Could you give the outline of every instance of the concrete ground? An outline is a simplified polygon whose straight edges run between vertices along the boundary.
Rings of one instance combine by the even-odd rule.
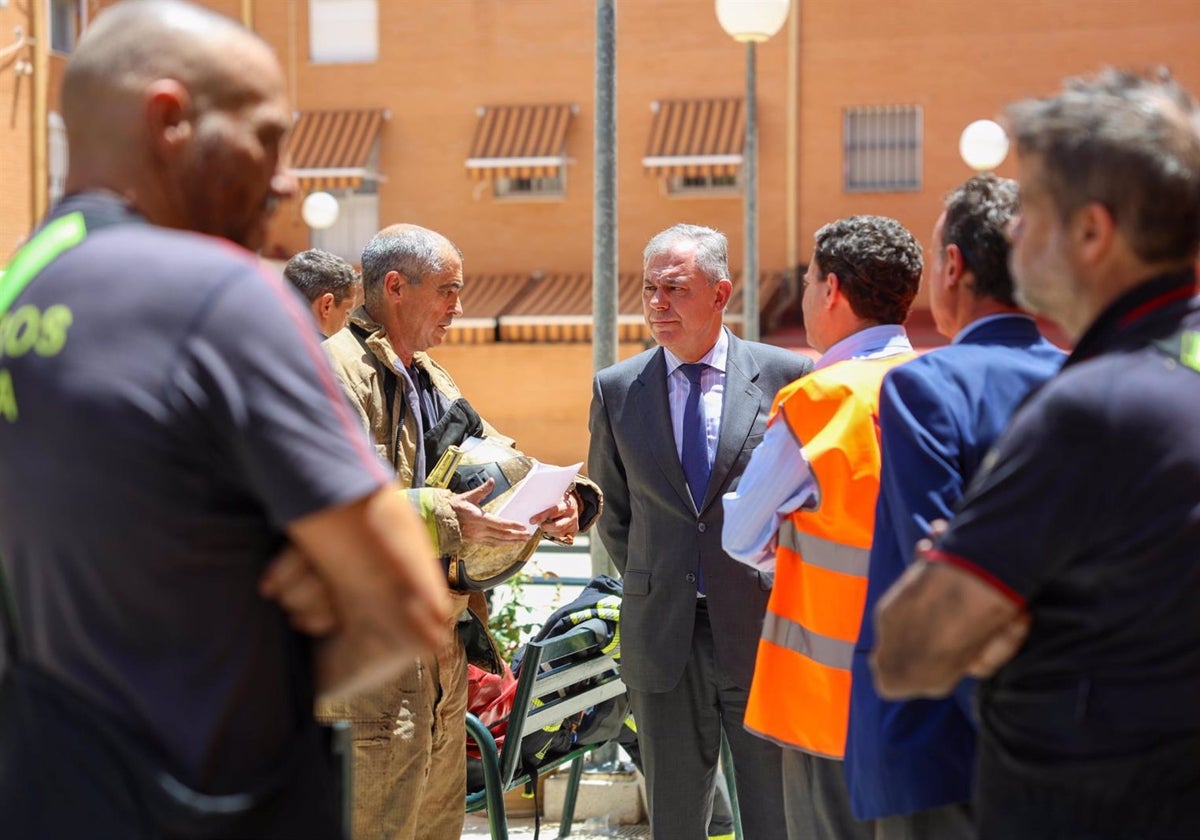
[[[648,824],[611,826],[600,819],[594,819],[574,823],[569,837],[575,840],[607,840],[614,837],[625,838],[651,838]],[[490,836],[486,816],[481,814],[467,815],[462,840],[487,840]],[[534,840],[534,820],[530,817],[509,819],[509,840]],[[551,840],[558,837],[559,824],[542,820],[540,827],[539,840]]]

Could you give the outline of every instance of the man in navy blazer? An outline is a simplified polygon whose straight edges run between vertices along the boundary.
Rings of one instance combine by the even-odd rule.
[[[597,530],[625,581],[621,619],[622,676],[628,687],[644,760],[652,833],[657,840],[700,840],[705,837],[722,731],[730,742],[744,834],[751,840],[785,837],[781,749],[746,732],[742,723],[772,578],[731,559],[722,549],[723,494],[736,486],[753,449],[762,438],[772,401],[778,389],[811,370],[812,361],[799,353],[737,338],[722,326],[722,315],[731,293],[725,236],[713,229],[679,224],[653,237],[644,252],[643,309],[658,347],[601,371],[595,378],[590,414],[589,475],[605,493],[605,509]],[[702,482],[686,467],[689,438],[708,476]],[[689,409],[696,435],[687,436]]]
[[[1016,182],[986,174],[971,179],[950,193],[934,228],[929,278],[931,310],[939,332],[954,340],[949,347],[935,350],[891,371],[884,381],[879,404],[883,461],[864,617],[854,659],[850,719],[845,766],[855,818],[877,820],[878,840],[952,840],[975,837],[970,808],[976,732],[969,706],[973,683],[963,682],[953,696],[941,700],[883,701],[876,692],[867,660],[875,642],[873,615],[876,603],[912,562],[914,547],[937,519],[949,519],[968,482],[1022,400],[1059,369],[1066,356],[1041,336],[1033,320],[1017,309],[1007,262],[1009,247],[1004,230],[1017,208]]]

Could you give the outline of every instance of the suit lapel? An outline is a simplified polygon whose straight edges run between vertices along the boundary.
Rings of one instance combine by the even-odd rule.
[[[704,503],[700,506],[701,512],[715,499],[742,450],[760,410],[761,390],[756,383],[759,373],[759,368],[747,345],[731,333],[729,339],[721,422],[718,446]]]
[[[633,421],[642,424],[648,446],[668,482],[688,507],[693,504],[678,456],[673,430],[667,390],[665,355],[659,347],[638,376],[633,386],[632,403],[634,410]]]

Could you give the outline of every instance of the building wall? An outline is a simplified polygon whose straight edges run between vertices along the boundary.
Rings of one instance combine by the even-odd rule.
[[[791,238],[799,261],[806,262],[814,229],[843,214],[875,212],[896,216],[924,239],[943,193],[969,173],[957,156],[957,134],[972,119],[997,115],[1005,100],[1052,91],[1064,75],[1089,71],[1105,63],[1133,66],[1167,62],[1192,90],[1200,90],[1200,5],[1190,0],[1087,2],[1083,0],[1022,0],[991,6],[940,0],[887,3],[880,0],[843,0],[837,3],[798,2],[799,34],[793,45],[790,26],[759,49],[760,163],[760,264],[765,271],[785,268]],[[296,108],[387,108],[393,113],[382,134],[381,224],[406,219],[443,230],[463,246],[470,273],[589,271],[591,264],[595,4],[579,0],[455,0],[438,3],[379,3],[380,60],[371,64],[315,65],[309,61],[308,0],[204,0],[207,6],[238,19],[248,12],[254,26],[280,53]],[[620,269],[637,271],[642,243],[654,232],[680,219],[714,225],[730,234],[732,265],[741,265],[741,197],[666,198],[660,180],[641,169],[655,99],[743,95],[745,51],[720,30],[710,3],[696,0],[624,0],[617,4],[618,216]],[[497,201],[483,183],[470,180],[464,168],[480,105],[567,102],[580,106],[568,134],[567,196],[563,201]],[[917,104],[924,108],[923,186],[919,192],[847,194],[842,187],[842,109],[848,105]],[[30,83],[8,67],[0,70],[0,230],[0,252],[9,252],[31,224]],[[793,230],[787,225],[786,119],[793,95],[799,110],[798,218]],[[274,228],[275,245],[286,253],[308,246],[298,201],[283,206]],[[25,15],[18,3],[0,8],[0,32],[9,32]],[[789,90],[786,62],[791,48],[798,50],[800,90]],[[49,101],[54,108],[62,60],[50,56]],[[90,16],[112,0],[85,2]]]
[[[26,3],[10,2],[0,7],[0,39],[0,64],[0,267],[23,242],[47,206],[49,151],[44,148],[40,169],[35,166],[34,146],[35,124],[40,123],[40,137],[48,143],[48,114],[61,111],[60,92],[68,55],[49,49],[47,0],[32,0]],[[96,3],[77,0],[78,24],[83,25],[95,11]],[[35,96],[35,73],[45,71],[45,98],[39,102]],[[24,48],[11,52],[5,48],[16,42],[16,27],[31,40]],[[32,41],[35,33],[46,48],[40,60]],[[24,64],[31,68],[32,74],[20,69]],[[37,22],[30,19],[31,14],[38,14]]]
[[[4,264],[28,232],[32,219],[32,194],[29,174],[31,165],[31,125],[32,77],[16,73],[17,62],[32,61],[32,48],[23,48],[0,60],[0,267]],[[24,34],[30,34],[25,12],[17,3],[11,3],[0,8],[0,54],[7,52],[6,48],[15,42],[14,29],[20,25]]]
[[[308,60],[307,3],[266,0],[255,5],[258,30],[278,47],[294,79],[295,100],[302,109],[388,108],[393,116],[384,128],[380,164],[388,179],[380,188],[381,222],[411,221],[446,232],[464,250],[470,273],[587,271],[591,268],[594,92],[594,7],[591,3],[512,0],[379,5],[380,59],[373,65],[312,65]],[[734,238],[741,230],[741,196],[664,199],[659,179],[644,173],[641,162],[649,137],[652,100],[741,95],[744,89],[743,51],[720,30],[710,6],[689,0],[625,0],[618,8],[618,182],[620,263],[623,270],[640,270],[640,250],[651,234],[680,220],[720,226]],[[481,105],[563,103],[580,106],[567,134],[567,187],[565,200],[495,200],[485,183],[469,179],[465,166]],[[787,45],[780,40],[765,47],[760,58],[764,219],[761,237],[764,268],[783,267],[783,123],[786,101],[782,84]],[[277,230],[293,249],[304,245],[305,232],[296,207],[286,208]],[[289,31],[287,9],[295,14]],[[740,247],[731,257],[740,262]]]
[[[958,157],[957,138],[967,122],[996,115],[1007,100],[1054,91],[1064,75],[1088,72],[1106,63],[1127,66],[1167,63],[1190,89],[1200,93],[1200,4],[1192,0],[1023,0],[987,5],[941,0],[840,0],[836,3],[799,2],[799,35],[793,45],[787,28],[759,50],[760,182],[760,260],[763,270],[784,268],[792,236],[800,263],[808,260],[814,229],[832,219],[857,212],[893,215],[926,240],[944,192],[970,174]],[[380,1],[380,61],[369,65],[314,65],[309,62],[307,0],[206,0],[206,5],[238,19],[248,8],[255,29],[275,47],[287,74],[291,101],[299,109],[389,108],[393,116],[382,134],[381,222],[412,221],[444,231],[461,245],[469,274],[591,271],[594,89],[594,4],[583,0],[450,0],[434,3]],[[745,52],[720,30],[709,0],[621,0],[617,5],[618,214],[620,270],[640,271],[640,249],[650,234],[678,220],[714,225],[730,235],[732,265],[741,264],[741,197],[675,199],[662,196],[659,180],[642,171],[654,99],[742,96]],[[485,416],[544,461],[567,464],[584,457],[592,350],[586,345],[505,345],[441,347],[434,351]],[[566,139],[570,159],[564,201],[495,202],[464,168],[480,105],[571,102],[580,106]],[[850,105],[916,104],[924,107],[923,185],[917,193],[847,194],[842,187],[842,109]],[[31,85],[0,61],[0,261],[27,231],[32,221],[30,154]],[[799,214],[793,230],[787,224],[786,130],[788,50],[798,48]],[[307,247],[308,235],[295,201],[282,207],[274,228],[276,244],[293,251]],[[24,15],[16,1],[0,8],[0,33],[9,33]],[[55,101],[61,59],[51,58],[51,101]],[[641,346],[622,345],[623,358]],[[538,378],[553,368],[553,383]],[[1012,174],[1010,160],[998,172]]]
[[[944,192],[971,173],[957,156],[958,134],[973,119],[997,116],[1006,100],[1052,92],[1064,76],[1092,71],[1106,63],[1133,67],[1166,62],[1191,89],[1200,91],[1200,5],[1188,0],[1155,0],[1149,3],[1022,0],[991,8],[943,0],[916,0],[907,4],[851,0],[837,3],[798,3],[799,113],[798,215],[794,230],[788,230],[786,151],[789,27],[759,49],[760,163],[760,262],[764,270],[785,268],[792,236],[798,261],[806,262],[814,229],[834,218],[859,212],[895,215],[925,240]],[[256,26],[279,49],[293,77],[294,98],[300,108],[385,107],[393,113],[384,131],[381,166],[389,178],[380,191],[381,223],[410,220],[445,231],[464,248],[469,273],[589,271],[591,262],[594,6],[583,2],[547,3],[537,0],[475,0],[434,4],[380,4],[380,60],[372,65],[312,65],[308,60],[307,3],[300,0],[262,0],[256,4]],[[679,220],[715,225],[730,234],[732,265],[741,263],[742,202],[739,196],[679,199],[664,197],[661,182],[640,167],[651,124],[650,103],[657,99],[741,95],[744,90],[744,50],[721,31],[709,4],[686,0],[625,0],[617,5],[618,215],[620,269],[638,271],[641,246],[651,233]],[[563,201],[496,201],[485,186],[468,178],[464,168],[479,105],[570,101],[580,106],[567,138],[569,156],[567,196]],[[842,112],[849,105],[919,104],[924,109],[923,183],[917,192],[848,193],[843,189]],[[290,250],[307,245],[297,206],[285,207],[277,231]],[[1012,174],[1011,160],[998,171]]]
[[[881,213],[898,218],[923,240],[927,240],[943,194],[971,173],[958,155],[958,134],[974,119],[997,117],[1006,101],[1055,92],[1064,76],[1089,73],[1105,65],[1136,68],[1166,63],[1191,91],[1200,93],[1200,4],[1187,0],[1089,2],[1085,0],[1016,0],[1001,4],[960,3],[953,0],[915,0],[906,4],[875,0],[842,0],[836,3],[802,3],[800,195],[799,233],[802,254],[810,254],[812,232],[826,221],[854,213]],[[924,107],[924,186],[920,193],[846,194],[841,187],[841,139],[842,109],[848,105],[915,104]],[[1015,173],[1011,155],[997,172],[1010,176]]]

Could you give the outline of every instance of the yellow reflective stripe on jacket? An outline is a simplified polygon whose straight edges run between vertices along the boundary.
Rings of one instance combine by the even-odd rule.
[[[437,490],[433,488],[416,488],[403,491],[424,523],[435,552],[439,557],[444,553],[440,545],[438,522],[436,511]]]
[[[542,727],[541,731],[551,733],[556,732],[562,728],[563,720],[559,720],[546,726]],[[545,701],[535,697],[530,704],[535,708],[539,708],[545,705]]]
[[[596,617],[609,621],[619,621],[621,601],[620,596],[606,596],[587,607],[566,617],[575,625]]]
[[[880,456],[877,426],[879,389],[885,372],[914,356],[906,353],[881,359],[853,359],[816,371],[781,390],[772,422],[785,422],[801,446],[821,492],[820,506],[813,510],[800,509],[789,516],[778,535],[775,581],[764,622],[744,725],[750,730],[778,744],[833,758],[843,758],[848,723],[852,657],[865,606],[869,551],[879,488]]]
[[[1181,343],[1180,358],[1183,364],[1196,371],[1200,371],[1200,332],[1192,331],[1185,331],[1181,338]]]
[[[621,596],[611,595],[602,598],[590,605],[566,616],[566,620],[575,626],[595,618],[615,623],[615,629],[611,638],[601,649],[603,653],[619,658],[620,654],[620,634],[619,625],[621,601]]]
[[[620,626],[618,624],[609,643],[602,647],[602,652],[616,659],[620,659]]]

